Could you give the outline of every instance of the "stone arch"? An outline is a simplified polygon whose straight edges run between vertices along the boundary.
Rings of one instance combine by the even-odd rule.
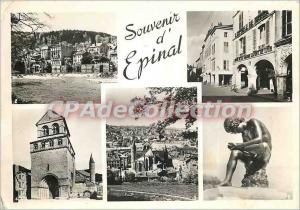
[[[266,89],[266,88],[270,90],[271,89],[270,80],[272,80],[274,88],[276,89],[278,87],[276,87],[277,85],[275,81],[275,71],[273,63],[267,59],[264,59],[257,61],[255,65],[256,75],[257,73],[256,84],[256,89],[258,90],[262,89]]]
[[[52,127],[53,134],[58,134],[59,132],[59,127],[58,123],[54,123],[53,122]]]
[[[293,90],[292,85],[292,54],[291,54],[287,56],[284,62],[284,70],[286,74],[285,88],[284,93],[289,100],[292,100],[292,94]]]
[[[237,69],[241,76],[240,78],[241,82],[240,80],[241,84],[241,88],[247,88],[248,86],[248,69],[246,65],[245,64],[242,64],[238,65]]]
[[[52,174],[47,174],[41,179],[40,186],[40,198],[43,199],[54,199],[58,197],[59,197],[59,184],[57,176],[56,176]]]
[[[283,49],[281,55],[280,53],[279,64],[279,68],[284,68],[286,64],[286,61],[288,57],[292,56],[292,49],[291,47],[289,48],[285,48]]]
[[[49,127],[47,125],[43,125],[45,126],[42,126],[43,136],[48,136],[49,134]]]

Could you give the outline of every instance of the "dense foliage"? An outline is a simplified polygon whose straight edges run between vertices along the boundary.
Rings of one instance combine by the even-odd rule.
[[[143,116],[145,112],[148,105],[157,105],[162,108],[164,105],[167,110],[170,106],[174,106],[175,111],[179,104],[187,106],[189,108],[186,115],[182,118],[178,117],[175,112],[170,115],[167,115],[163,120],[159,120],[155,123],[151,125],[151,129],[155,129],[163,138],[163,134],[166,127],[182,119],[186,121],[185,122],[186,128],[190,128],[196,120],[196,118],[192,117],[189,112],[191,107],[197,103],[197,87],[168,87],[160,88],[152,87],[148,89],[148,94],[143,97],[136,97],[131,100],[131,103],[135,104],[135,108],[134,111],[137,119],[142,116]]]

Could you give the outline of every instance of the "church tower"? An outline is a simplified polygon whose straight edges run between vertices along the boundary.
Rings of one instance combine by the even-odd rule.
[[[133,142],[131,148],[131,169],[132,171],[136,171],[136,150],[135,139],[133,139]]]
[[[95,162],[92,156],[92,154],[91,154],[89,162],[90,177],[90,182],[95,183]]]
[[[75,153],[70,140],[70,135],[68,127],[64,117],[49,109],[36,124],[37,130],[37,139],[31,142],[30,143],[31,165],[31,171],[32,175],[31,180],[31,191],[33,199],[43,199],[61,197],[69,198],[75,182]]]

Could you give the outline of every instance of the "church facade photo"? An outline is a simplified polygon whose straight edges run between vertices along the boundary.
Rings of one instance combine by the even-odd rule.
[[[34,141],[30,142],[30,148],[31,170],[21,166],[14,165],[13,169],[14,175],[14,200],[16,201],[20,199],[48,199],[84,197],[97,199],[101,197],[102,193],[102,175],[95,172],[95,162],[92,155],[87,159],[88,169],[80,170],[76,170],[76,154],[70,139],[70,132],[68,126],[64,117],[49,109],[36,124],[37,132],[37,137]]]

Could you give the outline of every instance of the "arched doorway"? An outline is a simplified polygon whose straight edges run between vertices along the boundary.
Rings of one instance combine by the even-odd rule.
[[[285,70],[287,71],[286,74],[287,74],[286,79],[286,88],[285,93],[286,97],[290,100],[292,100],[292,54],[290,54],[285,60],[285,65],[287,69]]]
[[[259,61],[255,64],[257,76],[256,82],[256,86],[257,90],[263,89],[267,89],[270,90],[271,88],[271,86],[270,81],[272,80],[274,91],[277,92],[277,86],[275,74],[274,67],[272,63],[266,60],[262,60],[260,61]]]
[[[246,66],[242,64],[238,66],[238,70],[241,74],[241,88],[244,89],[242,88],[247,88],[248,86],[248,70]]]
[[[59,134],[59,127],[58,123],[54,123],[52,126],[52,133],[55,134]]]
[[[57,197],[59,197],[59,188],[58,181],[56,177],[52,175],[46,175],[42,180],[40,184],[41,189],[40,194],[40,198],[43,199],[53,199]]]

